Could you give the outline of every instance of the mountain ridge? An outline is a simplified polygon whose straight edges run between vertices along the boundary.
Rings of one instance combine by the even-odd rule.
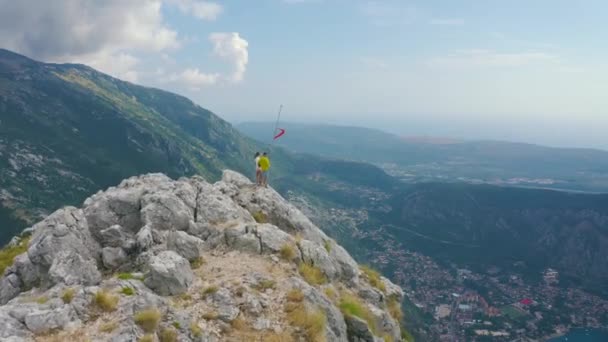
[[[303,339],[309,341],[402,341],[399,323],[402,317],[399,309],[403,291],[387,279],[368,269],[359,267],[346,251],[273,190],[257,187],[240,174],[226,170],[219,182],[211,184],[199,177],[172,180],[161,173],[130,178],[87,199],[82,209],[67,207],[60,209],[32,227],[31,236],[13,240],[12,247],[22,249],[0,279],[0,339],[11,341],[51,341],[65,339],[100,341],[133,341],[156,336],[163,341],[239,341],[243,340],[296,341]]]

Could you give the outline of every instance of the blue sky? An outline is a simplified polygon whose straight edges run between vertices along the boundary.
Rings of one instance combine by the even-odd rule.
[[[6,0],[0,0],[0,5],[17,13],[23,9],[27,26],[12,28],[24,31],[48,30],[48,21],[43,26],[39,19],[56,16],[62,37],[44,37],[43,41],[63,40],[51,48],[30,43],[31,39],[0,36],[3,45],[44,60],[84,62],[123,79],[180,93],[232,122],[272,120],[279,104],[285,104],[285,120],[371,126],[400,134],[512,140],[562,146],[608,147],[604,131],[608,128],[608,46],[607,1],[515,0],[440,1],[346,0],[235,0],[219,1],[179,0],[109,0],[102,5],[84,1],[63,1],[67,9],[47,8],[32,0],[15,5]],[[66,44],[67,39],[77,40],[87,36],[86,44]],[[88,37],[81,29],[92,24],[94,28]],[[84,26],[80,22],[83,12],[89,13]],[[37,37],[47,32],[33,32]]]

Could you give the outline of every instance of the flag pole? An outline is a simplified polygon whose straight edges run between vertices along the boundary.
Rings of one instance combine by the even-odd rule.
[[[275,137],[278,127],[282,111],[283,107],[283,105],[281,104],[278,111],[277,119],[275,123],[275,125],[271,138],[272,139],[271,142],[270,150],[273,150],[275,140],[274,136]],[[270,174],[270,170],[268,170],[266,177],[266,182],[268,182],[269,174]]]

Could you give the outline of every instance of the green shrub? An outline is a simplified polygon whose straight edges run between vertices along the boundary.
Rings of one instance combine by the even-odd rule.
[[[133,288],[125,286],[126,287],[122,287],[121,292],[123,294],[127,296],[131,296],[135,294],[135,290]]]

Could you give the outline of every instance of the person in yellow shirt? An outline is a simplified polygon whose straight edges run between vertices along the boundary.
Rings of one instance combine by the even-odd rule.
[[[268,171],[270,168],[271,164],[268,156],[266,152],[264,152],[258,161],[258,165],[261,171],[261,185],[267,187],[267,175]]]

